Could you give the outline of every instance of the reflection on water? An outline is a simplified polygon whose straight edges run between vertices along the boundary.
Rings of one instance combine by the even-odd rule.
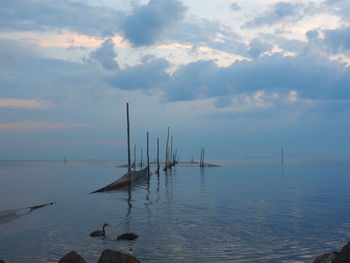
[[[156,174],[124,191],[89,194],[95,188],[113,181],[124,173],[126,169],[115,167],[120,164],[113,161],[70,161],[67,166],[62,162],[49,161],[35,162],[0,162],[0,211],[35,203],[58,202],[53,206],[45,207],[6,223],[0,225],[0,256],[9,262],[57,262],[60,257],[74,249],[89,262],[96,262],[101,252],[106,248],[132,253],[144,262],[312,262],[312,258],[325,251],[338,249],[350,238],[350,213],[348,206],[350,200],[349,183],[350,164],[345,161],[332,162],[285,160],[283,168],[278,160],[225,160],[220,163],[223,167],[203,168],[178,165],[166,173]],[[104,222],[112,226],[106,229],[107,239],[89,238],[90,232],[101,227]],[[116,241],[117,236],[125,232],[134,232],[141,236],[135,241]]]

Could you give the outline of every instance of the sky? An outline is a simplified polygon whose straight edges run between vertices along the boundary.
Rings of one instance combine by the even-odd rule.
[[[350,158],[350,0],[302,0],[298,1],[256,0],[27,0],[1,0],[0,8],[0,159],[126,159],[126,102],[130,102],[131,143],[136,145],[138,157],[140,149],[146,149],[146,132],[150,132],[151,158],[156,157],[156,138],[160,138],[162,156],[164,152],[168,125],[174,138],[174,148],[178,149],[180,159],[199,158],[201,147],[205,148],[207,158],[279,158],[283,146],[285,158]]]

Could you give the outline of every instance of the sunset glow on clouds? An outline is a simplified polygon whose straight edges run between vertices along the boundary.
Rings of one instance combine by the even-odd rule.
[[[43,0],[3,0],[0,4],[0,134],[9,132],[40,131],[49,134],[61,129],[68,131],[69,140],[80,139],[110,142],[123,140],[125,102],[129,101],[134,112],[133,120],[138,129],[134,138],[137,143],[143,143],[143,130],[148,130],[160,136],[167,125],[178,127],[179,136],[185,145],[194,143],[193,150],[212,138],[204,133],[201,141],[191,142],[185,134],[189,122],[195,126],[190,130],[197,134],[199,130],[211,129],[214,124],[224,129],[217,129],[215,138],[221,138],[212,149],[213,157],[226,157],[229,152],[221,152],[220,145],[226,145],[231,136],[222,131],[231,131],[238,137],[248,141],[246,130],[253,129],[249,136],[268,136],[271,147],[264,152],[258,148],[252,156],[273,157],[276,149],[293,141],[291,156],[350,154],[346,146],[337,153],[327,153],[327,144],[346,140],[336,132],[339,128],[342,134],[350,130],[347,120],[350,116],[350,66],[350,5],[349,1],[313,0],[288,1],[268,0],[233,1],[229,0],[214,1],[180,0],[105,1]],[[101,147],[110,147],[111,156],[125,157],[114,147],[114,143],[94,144],[89,155],[98,158]],[[330,142],[324,142],[322,134],[313,137],[318,147],[305,148],[305,142],[312,132],[324,132]],[[275,136],[276,131],[288,126],[291,131],[284,131],[285,136]],[[259,133],[259,126],[269,129],[267,123],[272,127],[263,135]],[[150,115],[152,126],[147,126],[147,111]],[[243,150],[232,145],[237,156]],[[50,152],[55,151],[48,146],[44,151]],[[88,129],[76,129],[87,125]],[[12,158],[20,158],[20,153]]]

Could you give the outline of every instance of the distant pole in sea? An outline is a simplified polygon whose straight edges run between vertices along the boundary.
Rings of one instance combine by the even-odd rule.
[[[127,136],[128,152],[128,171],[130,174],[131,170],[131,159],[130,142],[130,129],[129,112],[129,103],[126,103],[127,117]]]
[[[157,138],[157,172],[155,173],[159,174],[160,167],[159,154],[159,138]]]
[[[281,149],[281,162],[283,165],[284,161],[284,155],[283,146]]]
[[[141,149],[141,158],[140,165],[142,169],[143,166],[143,149]]]
[[[206,166],[204,165],[205,161],[204,163],[205,156],[204,158],[205,154],[205,149],[203,148],[202,162],[202,167]]]
[[[149,154],[149,132],[147,132],[147,174],[149,178],[150,175],[150,169]]]
[[[170,154],[170,161],[172,167],[173,164],[173,135],[171,135],[171,139]]]
[[[135,170],[136,170],[136,165],[137,167],[136,160],[136,143],[134,146],[134,161],[133,165]]]
[[[165,172],[168,168],[168,161],[169,147],[168,148],[169,144],[169,139],[170,127],[168,127],[167,138],[166,149],[166,153],[165,166],[163,170],[165,170]]]

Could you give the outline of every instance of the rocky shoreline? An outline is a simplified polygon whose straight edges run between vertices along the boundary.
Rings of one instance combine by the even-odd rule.
[[[140,263],[140,261],[135,257],[129,254],[124,253],[107,249],[103,251],[98,260],[97,263]],[[62,257],[58,262],[59,263],[86,263],[86,261],[75,251],[71,251]],[[0,263],[5,263],[5,261],[1,259],[0,258]]]
[[[350,263],[350,242],[349,242],[338,252],[333,252],[325,253],[319,256],[314,259],[313,263]]]
[[[315,258],[312,263],[350,263],[350,241],[338,252],[333,252],[325,253]],[[99,258],[97,263],[140,263],[140,261],[135,257],[129,254],[124,253],[107,249],[102,252]],[[71,251],[60,259],[57,263],[87,263],[76,251]],[[5,260],[0,259],[0,263],[5,263]]]

